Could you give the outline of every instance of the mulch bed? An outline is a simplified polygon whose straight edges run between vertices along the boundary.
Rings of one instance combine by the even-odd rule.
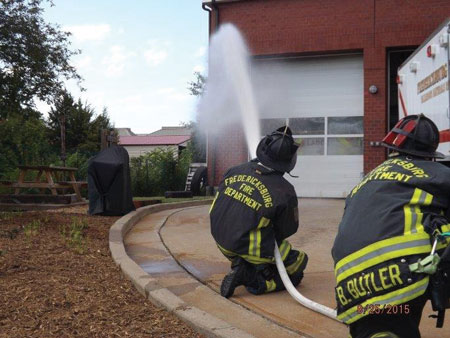
[[[110,256],[108,245],[108,230],[117,217],[88,216],[77,209],[74,211],[5,213],[0,211],[0,337],[126,337],[202,337],[190,327],[169,312],[156,307],[137,292],[130,281],[126,280]]]

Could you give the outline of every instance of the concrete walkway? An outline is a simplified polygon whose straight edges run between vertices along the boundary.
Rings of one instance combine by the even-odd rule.
[[[208,205],[187,208],[167,210],[148,215],[139,221],[125,237],[125,246],[127,254],[165,290],[178,297],[162,294],[160,300],[161,305],[170,301],[181,302],[210,315],[227,325],[227,331],[223,331],[221,336],[237,337],[247,334],[257,337],[348,337],[348,330],[346,326],[303,307],[294,300],[285,291],[259,296],[252,296],[242,287],[237,288],[233,297],[227,300],[219,295],[219,288],[222,278],[229,270],[230,264],[219,252],[210,234],[209,227]],[[315,301],[333,308],[335,307],[333,265],[330,252],[343,209],[344,200],[300,199],[300,230],[289,239],[292,245],[307,252],[309,256],[309,263],[303,280],[298,289],[303,295]],[[426,338],[450,336],[450,323],[446,323],[443,329],[435,329],[435,320],[427,318],[431,311],[429,304],[424,312],[421,327],[422,337]]]

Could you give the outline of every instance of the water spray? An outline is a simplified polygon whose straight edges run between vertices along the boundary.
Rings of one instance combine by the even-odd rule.
[[[199,106],[200,117],[206,125],[207,129],[212,133],[217,130],[219,125],[223,127],[229,125],[240,123],[244,129],[250,158],[256,157],[256,151],[260,138],[260,129],[259,116],[250,75],[250,55],[241,34],[233,24],[223,24],[218,31],[212,36],[210,44],[209,67],[209,74],[206,89]],[[336,311],[321,304],[315,302],[301,295],[292,284],[284,266],[277,244],[275,243],[274,255],[278,271],[286,289],[293,298],[305,307],[336,320]]]
[[[237,28],[231,24],[223,24],[211,38],[209,58],[209,73],[205,91],[199,106],[201,122],[206,123],[206,128],[212,133],[227,126],[241,125],[245,131],[245,135],[250,158],[256,157],[256,149],[260,139],[260,129],[259,116],[255,100],[250,75],[250,56],[246,44]]]

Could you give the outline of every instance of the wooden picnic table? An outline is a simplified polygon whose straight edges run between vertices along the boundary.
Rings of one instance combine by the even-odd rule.
[[[16,189],[14,194],[19,195],[22,189],[31,188],[38,188],[42,190],[49,189],[53,195],[58,195],[58,189],[73,189],[76,195],[76,200],[79,202],[83,200],[80,191],[80,187],[87,185],[87,182],[77,181],[75,177],[75,172],[79,169],[75,168],[52,166],[18,166],[19,172],[19,177],[17,182],[5,181],[0,181],[1,185]],[[26,174],[30,172],[37,172],[34,181],[25,181]],[[69,177],[69,182],[64,179],[66,173]]]

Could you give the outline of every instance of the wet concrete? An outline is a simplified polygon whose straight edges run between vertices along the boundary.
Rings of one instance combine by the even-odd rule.
[[[230,264],[217,248],[210,234],[209,226],[208,205],[194,208],[165,211],[148,216],[139,222],[126,238],[125,242],[128,254],[150,274],[162,277],[160,283],[187,302],[258,337],[280,336],[335,337],[348,337],[348,330],[346,326],[305,308],[292,299],[286,291],[259,296],[250,295],[243,287],[237,288],[233,297],[228,300],[218,295],[220,283],[223,277],[229,270]],[[310,256],[304,279],[297,289],[305,296],[315,301],[333,308],[335,305],[333,264],[330,252],[342,213],[344,204],[344,200],[302,199],[300,203],[300,227],[298,232],[289,239],[292,245],[305,251]],[[428,318],[432,311],[428,304],[422,318],[421,328],[422,336],[426,338],[439,337],[450,337],[450,322],[442,329],[435,329],[435,320]],[[164,224],[160,232],[163,244],[157,234],[157,229]],[[171,261],[171,255],[177,262]],[[277,327],[283,329],[277,332]]]

